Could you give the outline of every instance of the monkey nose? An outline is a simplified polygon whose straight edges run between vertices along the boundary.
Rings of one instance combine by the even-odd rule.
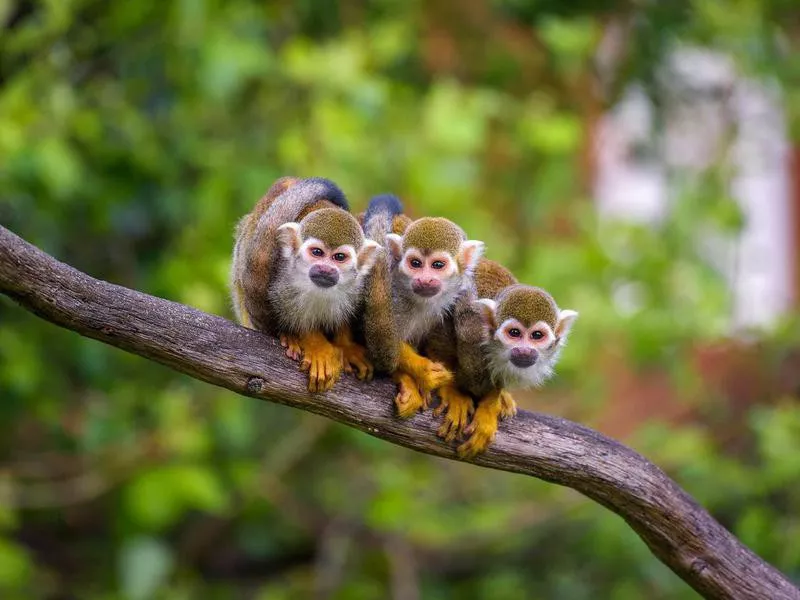
[[[441,288],[441,283],[436,280],[431,280],[429,281],[414,281],[412,284],[412,289],[415,294],[425,298],[430,298],[438,294]]]
[[[316,286],[323,288],[330,288],[338,283],[339,276],[337,271],[333,268],[321,265],[314,265],[309,271],[309,277]]]
[[[538,358],[538,353],[535,349],[515,348],[511,351],[510,360],[513,365],[519,368],[527,368],[534,365]]]

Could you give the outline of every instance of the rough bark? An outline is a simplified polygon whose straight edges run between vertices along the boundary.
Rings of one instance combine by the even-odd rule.
[[[387,379],[364,384],[345,376],[330,393],[310,394],[305,389],[305,377],[272,338],[189,307],[95,279],[59,262],[0,226],[0,291],[45,320],[157,362],[204,381],[244,395],[309,411],[348,425],[395,444],[440,457],[458,459],[453,448],[438,439],[429,412],[404,422],[393,415],[393,386]],[[514,420],[503,424],[490,451],[469,461],[484,467],[524,474],[575,489],[621,516],[646,543],[655,555],[705,598],[758,599],[800,599],[800,591],[784,576],[743,545],[657,467],[631,449],[582,425],[551,416],[521,411]]]

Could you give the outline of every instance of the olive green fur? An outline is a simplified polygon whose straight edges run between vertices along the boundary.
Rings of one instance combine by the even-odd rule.
[[[463,230],[450,220],[440,217],[425,217],[415,221],[408,226],[403,237],[403,251],[413,247],[426,254],[437,251],[445,251],[456,257],[466,237]]]
[[[554,331],[558,320],[559,310],[552,296],[541,288],[517,284],[504,289],[496,298],[497,306],[496,312],[498,324],[510,318],[514,318],[521,322],[524,326],[529,327],[540,321],[546,322]]]
[[[477,292],[479,298],[495,299],[498,294],[504,289],[518,283],[516,279],[508,269],[495,261],[481,257],[476,267],[474,274],[474,279]]]
[[[315,211],[306,216],[300,223],[300,235],[303,240],[313,237],[321,241],[331,249],[344,245],[351,245],[358,251],[364,243],[364,235],[356,219],[350,213],[338,208],[325,208]]]

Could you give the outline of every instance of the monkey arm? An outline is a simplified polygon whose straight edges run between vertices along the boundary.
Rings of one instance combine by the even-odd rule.
[[[363,336],[368,358],[376,370],[387,373],[393,373],[398,367],[400,347],[400,341],[392,309],[392,301],[391,284],[388,261],[388,257],[385,250],[381,249],[374,265],[367,277],[364,285],[363,298],[363,308],[359,324]]]
[[[468,290],[459,296],[455,303],[452,320],[453,324],[453,339],[457,356],[457,367],[455,371],[456,383],[460,389],[476,398],[483,397],[493,389],[487,365],[485,345],[488,340],[489,333],[483,316],[476,304],[477,296],[474,290]]]

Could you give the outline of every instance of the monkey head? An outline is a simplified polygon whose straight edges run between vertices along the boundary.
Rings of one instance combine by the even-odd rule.
[[[400,286],[408,291],[420,302],[449,305],[470,278],[483,250],[483,242],[467,239],[462,229],[452,222],[441,217],[427,217],[416,220],[409,225],[402,236],[395,233],[386,234],[387,245],[391,255],[396,279],[400,279]]]
[[[500,387],[521,387],[538,386],[551,377],[562,348],[578,314],[572,310],[560,310],[551,295],[540,288],[518,284],[506,287],[493,299],[478,300],[488,323],[490,336],[487,345],[488,363],[492,381]]]
[[[288,271],[297,290],[325,299],[340,295],[352,296],[358,293],[360,285],[374,264],[379,246],[376,242],[366,239],[356,219],[347,211],[337,208],[326,208],[312,211],[298,223],[286,223],[277,228],[283,257],[288,263]]]

